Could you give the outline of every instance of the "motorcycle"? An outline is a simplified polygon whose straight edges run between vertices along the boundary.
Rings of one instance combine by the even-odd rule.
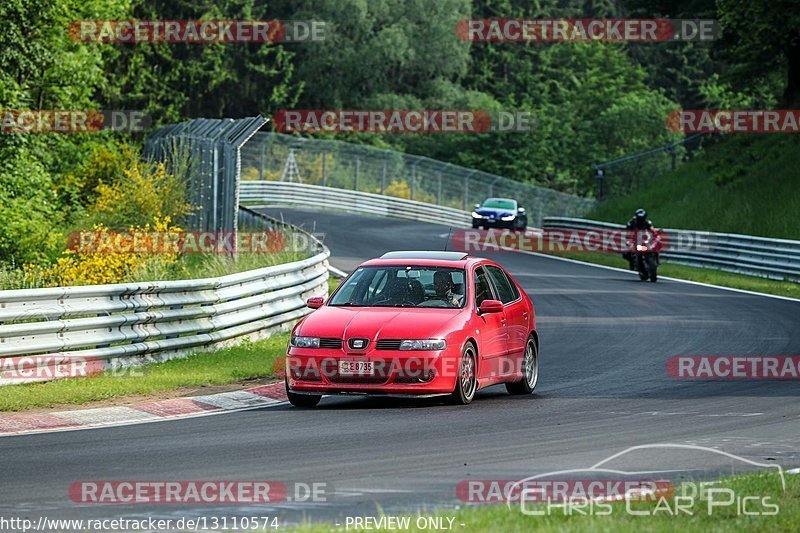
[[[644,237],[641,241],[636,243],[636,251],[634,255],[634,265],[639,274],[640,280],[645,281],[649,279],[652,283],[657,281],[657,270],[660,263],[658,250],[659,251],[661,247],[661,239],[658,231],[647,232],[643,233]]]

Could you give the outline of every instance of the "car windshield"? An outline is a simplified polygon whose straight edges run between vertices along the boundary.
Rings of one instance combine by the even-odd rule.
[[[335,306],[384,307],[443,308],[462,308],[466,299],[465,274],[463,269],[443,267],[413,266],[373,266],[361,267],[354,272],[331,297],[328,305]]]
[[[511,210],[516,210],[516,203],[514,200],[504,199],[487,199],[482,205],[482,207],[489,208],[493,208]]]

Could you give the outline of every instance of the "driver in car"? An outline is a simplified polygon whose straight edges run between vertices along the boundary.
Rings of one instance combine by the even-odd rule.
[[[463,296],[453,292],[454,286],[450,272],[440,271],[434,272],[434,282],[435,294],[434,298],[448,303],[448,305],[455,307],[460,307]]]

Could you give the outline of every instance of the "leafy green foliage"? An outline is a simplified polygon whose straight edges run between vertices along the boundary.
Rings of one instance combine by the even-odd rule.
[[[604,203],[586,217],[620,223],[624,223],[638,207],[645,207],[656,226],[749,234],[780,238],[796,239],[800,232],[800,221],[793,214],[800,210],[800,196],[796,193],[800,186],[800,140],[791,135],[748,135],[738,134],[706,149],[704,157],[683,166],[631,195]]]
[[[590,165],[681,139],[665,125],[668,112],[680,108],[763,108],[800,101],[800,13],[794,0],[755,3],[732,0],[636,0],[583,2],[499,0],[270,0],[219,0],[212,2],[157,0],[4,0],[0,5],[0,109],[132,109],[151,113],[157,125],[198,117],[268,116],[281,109],[473,109],[530,113],[534,119],[532,132],[503,134],[393,135],[337,134],[341,139],[398,149],[566,191],[592,195],[594,186]],[[0,260],[48,262],[59,234],[90,222],[87,206],[96,200],[98,185],[119,183],[140,139],[105,133],[76,135],[0,135]],[[723,39],[714,43],[468,43],[456,38],[456,25],[463,18],[581,18],[662,17],[716,19],[723,25]],[[87,43],[73,41],[66,30],[68,22],[84,19],[270,19],[323,21],[325,41],[265,44]],[[741,157],[709,170],[711,184],[729,191],[747,182],[754,161],[747,150]],[[661,174],[671,161],[667,157],[637,165],[635,178]],[[689,157],[679,150],[677,160]]]
[[[278,109],[292,106],[302,85],[290,83],[294,67],[290,50],[281,46],[258,43],[185,43],[138,43],[133,46],[118,45],[105,47],[106,69],[111,73],[104,97],[116,109],[136,109],[149,112],[157,123],[169,123],[197,117],[233,117],[252,116],[258,113],[268,116]],[[276,18],[269,6],[255,0],[220,0],[213,2],[175,2],[171,0],[129,0],[131,17],[139,19],[203,20],[238,19],[254,20]]]

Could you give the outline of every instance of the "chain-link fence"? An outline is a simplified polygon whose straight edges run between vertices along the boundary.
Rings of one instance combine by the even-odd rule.
[[[593,200],[523,183],[499,176],[423,157],[346,142],[303,138],[280,134],[259,132],[242,149],[242,179],[294,182],[381,194],[455,208],[467,211],[489,197],[515,198],[529,213],[528,224],[540,226],[543,216],[579,216],[593,208]]]
[[[196,208],[188,218],[186,226],[191,229],[211,231],[235,231],[237,226],[238,186],[241,169],[241,147],[268,121],[260,116],[241,119],[196,119],[159,128],[149,135],[144,146],[145,156],[153,160],[167,162],[172,171],[187,179],[188,201]]]
[[[592,168],[596,181],[596,197],[600,200],[605,200],[626,195],[645,187],[661,176],[676,169],[686,158],[687,154],[699,149],[706,138],[704,133],[699,133],[685,137],[679,141],[600,163],[593,164]]]

